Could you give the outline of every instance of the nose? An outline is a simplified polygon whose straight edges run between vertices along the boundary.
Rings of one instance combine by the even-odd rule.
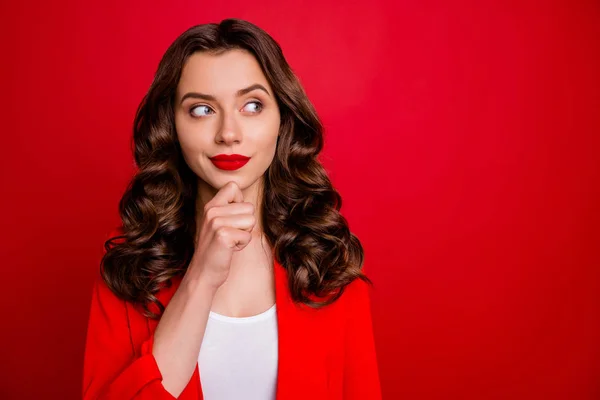
[[[240,142],[242,137],[242,132],[241,127],[239,123],[236,119],[234,113],[228,113],[224,112],[220,114],[222,115],[220,126],[215,136],[215,140],[217,144],[221,144],[230,145]]]

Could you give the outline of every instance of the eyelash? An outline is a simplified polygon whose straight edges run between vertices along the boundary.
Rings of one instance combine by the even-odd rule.
[[[207,116],[198,116],[193,114],[193,110],[196,108],[201,107],[206,107],[212,111],[214,114],[214,110],[209,106],[204,104],[198,104],[191,106],[188,112],[190,116],[197,119],[202,118]],[[264,106],[261,101],[254,100],[250,101],[244,105],[244,109],[246,107],[245,106],[252,103],[256,103],[258,106],[259,110],[250,114],[258,114],[263,110]]]

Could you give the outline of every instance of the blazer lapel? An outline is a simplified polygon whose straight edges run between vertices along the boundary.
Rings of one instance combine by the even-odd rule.
[[[274,268],[276,287],[276,304],[278,327],[278,370],[276,400],[303,399],[316,400],[326,398],[327,394],[327,371],[322,360],[325,355],[326,340],[323,332],[318,327],[322,325],[315,322],[319,316],[315,310],[307,306],[299,304],[293,302],[288,286],[288,275],[286,269],[276,261],[275,257]]]

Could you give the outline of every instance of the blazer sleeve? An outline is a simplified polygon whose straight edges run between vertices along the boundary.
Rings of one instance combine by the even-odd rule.
[[[357,279],[347,287],[349,300],[347,312],[347,325],[345,331],[344,382],[344,400],[380,400],[382,396],[372,323],[370,294],[368,284],[361,280]]]
[[[101,279],[97,279],[94,285],[86,338],[83,374],[83,400],[97,399],[140,400],[146,399],[169,400],[176,399],[162,386],[162,376],[152,352],[153,335],[142,344],[140,352],[136,352],[134,346],[129,325],[128,311],[125,302],[115,296]]]

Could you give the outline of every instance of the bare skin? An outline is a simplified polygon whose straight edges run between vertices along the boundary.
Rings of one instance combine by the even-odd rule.
[[[258,63],[251,54],[238,50],[232,50],[220,55],[197,53],[191,56],[183,69],[176,96],[175,119],[177,132],[185,160],[198,177],[196,250],[181,284],[166,308],[156,329],[152,352],[163,377],[162,384],[169,393],[177,398],[188,383],[194,371],[210,311],[233,317],[256,315],[270,308],[275,302],[272,253],[264,236],[261,224],[262,176],[273,160],[279,131],[280,115],[273,92]],[[235,171],[223,171],[213,165],[209,158],[215,155],[234,153],[252,157],[247,164]],[[214,98],[189,97],[180,101],[189,92],[209,94]],[[257,88],[240,95],[238,91],[256,84],[261,85],[264,89]]]

